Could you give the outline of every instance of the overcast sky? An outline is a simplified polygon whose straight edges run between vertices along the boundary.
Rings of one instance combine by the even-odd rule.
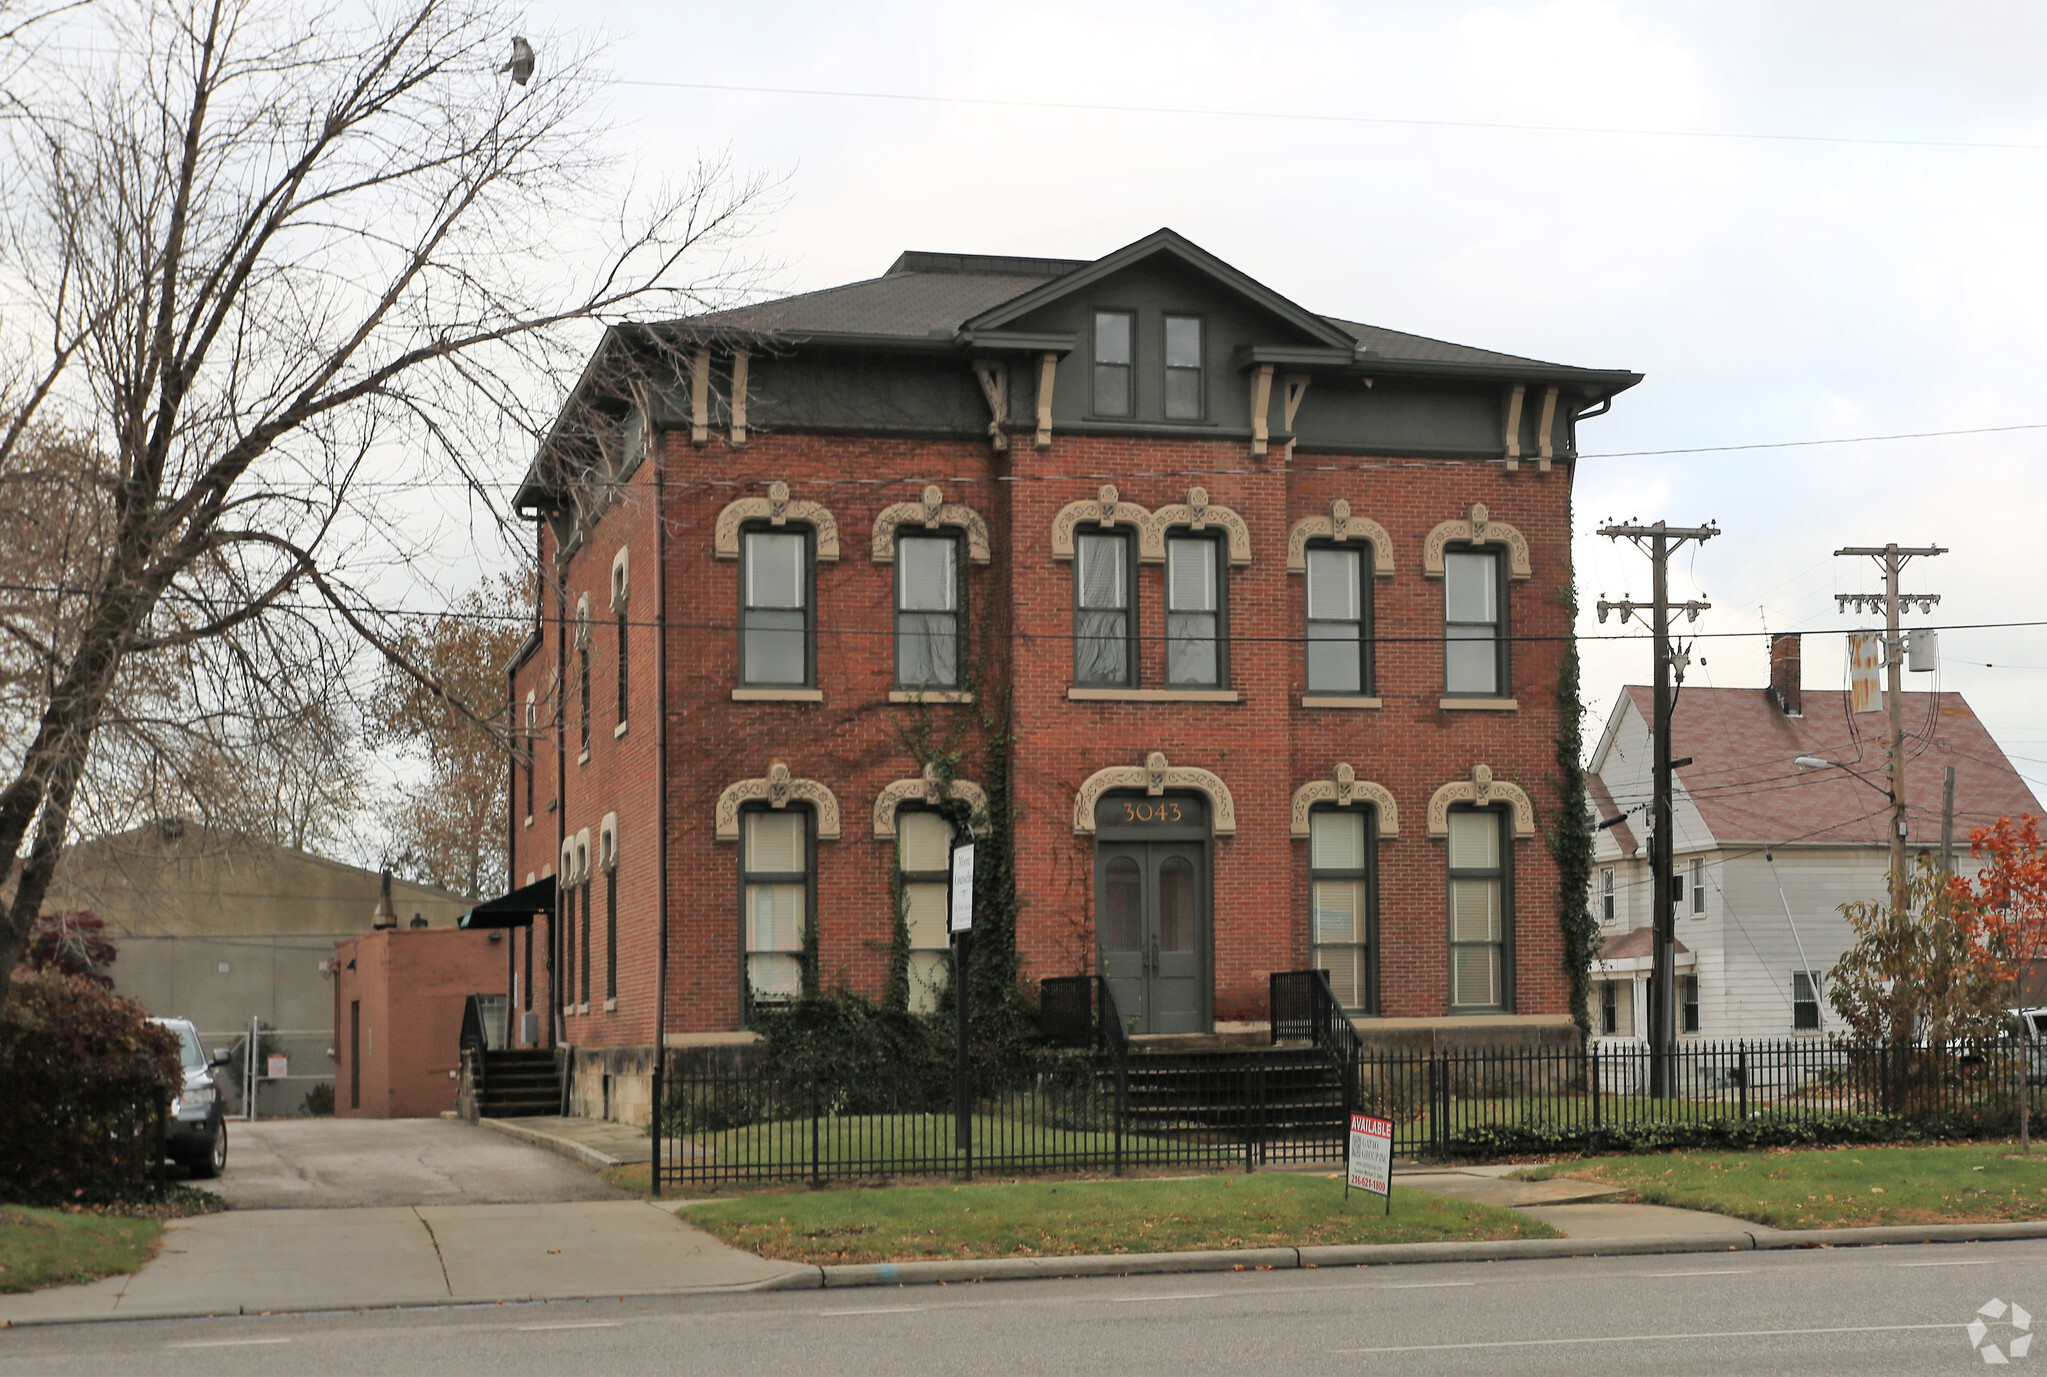
[[[761,232],[780,290],[807,290],[879,274],[905,248],[1092,258],[1168,225],[1288,296],[1328,314],[1571,364],[1637,369],[1648,378],[1580,434],[1587,454],[2047,424],[2047,275],[2040,227],[2047,222],[2047,5],[1746,3],[1265,4],[963,4],[569,5],[549,0],[533,9],[534,29],[606,26],[622,145],[652,179],[723,148],[742,166],[786,175],[786,203]],[[1591,533],[1607,517],[1719,522],[1726,534],[1682,561],[1676,592],[1711,598],[1700,632],[1841,631],[1832,593],[1877,587],[1872,563],[1831,557],[1840,544],[1945,543],[1953,552],[1909,570],[1907,589],[1942,593],[1941,625],[2047,619],[2045,428],[1999,434],[1708,454],[1584,459],[1576,488],[1581,601],[1608,595],[1648,596],[1647,562]],[[1947,632],[1942,672],[1911,681],[1964,692],[2039,795],[2047,796],[2047,629]],[[1645,644],[1587,643],[1593,733],[1621,682],[1647,680]],[[1762,639],[1702,640],[1695,682],[1754,686],[1766,678]],[[1842,637],[1806,640],[1807,686],[1844,683]],[[675,82],[928,97],[911,101],[679,88]],[[1150,112],[1031,108],[976,100],[1154,107]]]

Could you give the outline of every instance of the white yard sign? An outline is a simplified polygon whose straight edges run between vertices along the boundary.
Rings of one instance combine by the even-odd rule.
[[[949,931],[955,934],[969,932],[972,927],[975,851],[975,843],[969,842],[953,848],[951,855],[951,883],[949,917]]]
[[[1385,1196],[1390,1212],[1390,1175],[1393,1125],[1390,1120],[1352,1113],[1349,1128],[1346,1195],[1351,1188]]]

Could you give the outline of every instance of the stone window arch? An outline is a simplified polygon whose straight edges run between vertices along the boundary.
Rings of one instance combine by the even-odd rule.
[[[1054,519],[1051,535],[1051,552],[1054,560],[1071,562],[1075,557],[1075,530],[1084,524],[1104,528],[1127,527],[1136,533],[1140,559],[1151,563],[1163,559],[1162,545],[1153,553],[1154,542],[1149,538],[1153,513],[1139,504],[1122,501],[1117,486],[1105,483],[1099,488],[1096,498],[1066,504]]]
[[[1513,838],[1517,840],[1531,839],[1535,834],[1535,821],[1533,804],[1527,792],[1519,785],[1496,779],[1490,767],[1482,763],[1474,765],[1468,779],[1446,783],[1435,791],[1429,805],[1427,831],[1430,838],[1446,838],[1449,832],[1448,817],[1450,809],[1458,804],[1480,807],[1505,805],[1511,813]]]
[[[1233,836],[1236,829],[1233,797],[1224,780],[1206,769],[1171,765],[1163,752],[1152,751],[1143,765],[1109,767],[1093,773],[1076,793],[1073,812],[1073,831],[1078,835],[1092,835],[1095,831],[1095,806],[1104,794],[1114,789],[1141,789],[1153,797],[1170,789],[1184,789],[1204,793],[1211,805],[1213,836]]]
[[[766,495],[738,498],[721,511],[714,528],[714,553],[716,558],[738,560],[741,530],[747,522],[761,521],[778,528],[793,522],[810,525],[814,533],[813,559],[822,562],[835,562],[839,557],[838,525],[831,512],[819,502],[793,498],[788,483],[779,480],[770,484]]]
[[[1310,781],[1297,788],[1292,795],[1290,836],[1305,839],[1310,833],[1309,813],[1319,804],[1328,804],[1340,808],[1370,805],[1378,839],[1396,838],[1399,833],[1398,805],[1390,789],[1376,782],[1358,779],[1349,763],[1337,763],[1331,778]]]
[[[1532,576],[1528,543],[1524,535],[1513,525],[1491,519],[1485,504],[1473,501],[1464,518],[1442,522],[1434,527],[1424,543],[1423,572],[1428,577],[1441,578],[1445,576],[1445,548],[1452,544],[1502,547],[1506,553],[1509,580],[1526,580]]]
[[[1189,489],[1183,502],[1165,505],[1153,511],[1143,529],[1140,557],[1148,562],[1162,562],[1165,558],[1165,541],[1168,531],[1177,527],[1199,532],[1214,528],[1225,532],[1229,564],[1233,567],[1248,565],[1252,558],[1249,525],[1240,514],[1229,507],[1211,504],[1206,489],[1198,486]]]
[[[986,790],[976,782],[957,779],[952,781],[948,792],[935,767],[927,764],[918,778],[897,780],[885,786],[876,797],[872,817],[873,837],[891,841],[897,833],[897,813],[904,804],[922,804],[937,807],[948,801],[965,804],[972,819],[985,819],[987,812]]]
[[[721,842],[738,842],[740,834],[740,812],[747,803],[761,802],[771,809],[780,810],[792,803],[808,803],[816,815],[815,837],[821,841],[837,841],[840,836],[840,809],[835,796],[827,786],[815,780],[794,777],[785,761],[777,759],[772,761],[764,777],[733,782],[720,794],[715,815],[715,838]]]
[[[965,504],[943,502],[943,491],[935,483],[924,487],[920,501],[897,503],[884,508],[875,521],[870,541],[872,561],[877,564],[894,563],[898,527],[915,526],[932,531],[949,528],[964,531],[969,562],[988,565],[992,558],[988,524],[979,513]]]
[[[1370,544],[1372,553],[1372,572],[1376,578],[1391,578],[1396,572],[1391,540],[1386,528],[1376,520],[1354,514],[1349,502],[1341,497],[1332,501],[1327,512],[1310,515],[1294,523],[1289,532],[1287,544],[1287,568],[1289,573],[1306,573],[1306,551],[1311,541],[1327,540],[1340,545],[1354,541]]]

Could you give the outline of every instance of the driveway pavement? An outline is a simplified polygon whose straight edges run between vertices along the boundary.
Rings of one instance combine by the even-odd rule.
[[[239,1210],[511,1204],[625,1199],[585,1167],[498,1134],[457,1120],[427,1119],[381,1120],[325,1118],[229,1124],[230,1151],[227,1172],[215,1182],[196,1183],[221,1195]]]

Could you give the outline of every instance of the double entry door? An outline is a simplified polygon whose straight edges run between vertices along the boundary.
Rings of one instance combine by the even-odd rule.
[[[1125,1027],[1134,1033],[1196,1033],[1208,1031],[1203,985],[1208,927],[1204,844],[1197,842],[1101,841],[1097,848],[1097,925],[1100,971],[1107,979]]]

